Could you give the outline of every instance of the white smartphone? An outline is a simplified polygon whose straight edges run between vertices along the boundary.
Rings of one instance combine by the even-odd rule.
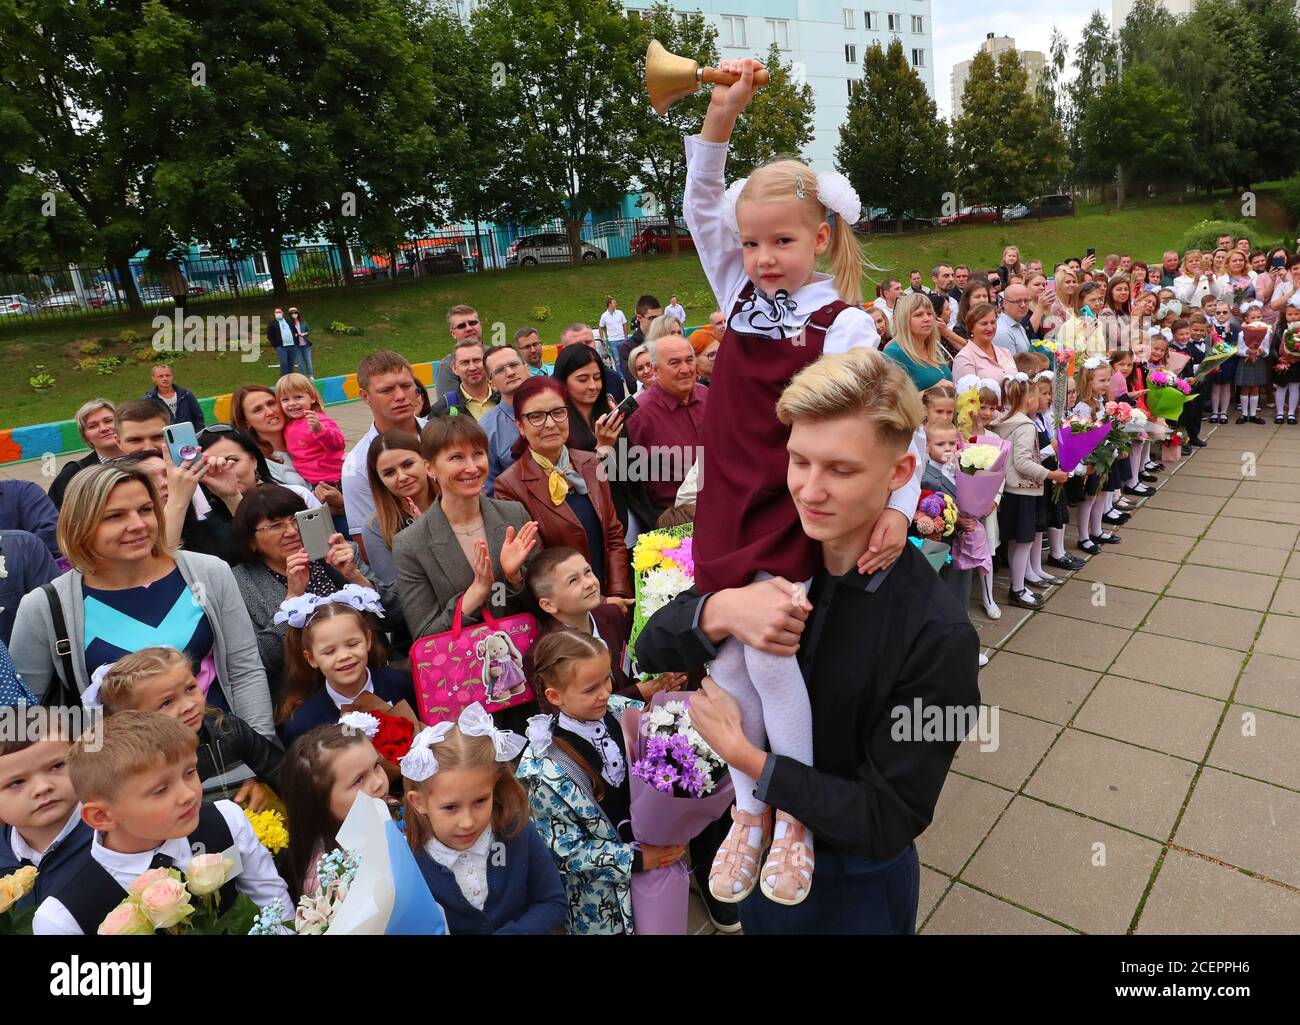
[[[164,438],[169,450],[173,463],[179,467],[183,462],[196,458],[200,453],[195,428],[191,422],[185,421],[167,426],[164,430]]]
[[[301,540],[309,558],[314,561],[324,559],[329,551],[329,540],[334,532],[333,522],[327,507],[322,505],[312,509],[299,511],[294,514]]]

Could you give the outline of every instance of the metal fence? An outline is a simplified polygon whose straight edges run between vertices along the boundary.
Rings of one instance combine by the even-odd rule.
[[[335,244],[287,245],[280,254],[288,293],[344,287],[348,265],[353,285],[399,284],[439,275],[569,264],[571,257],[566,224],[555,222],[531,228],[484,224],[479,231],[461,228],[438,230],[384,252],[350,244],[346,263]],[[103,265],[80,264],[52,268],[29,274],[0,274],[0,331],[39,319],[110,317],[128,309],[127,291],[117,272]],[[269,298],[273,291],[272,277],[266,253],[218,253],[202,249],[175,261],[186,287],[186,307],[217,301]],[[576,261],[585,266],[608,260],[672,250],[665,219],[636,217],[582,224]],[[144,308],[172,309],[177,279],[172,273],[139,259],[131,261],[131,273]],[[677,223],[680,251],[693,251],[693,244],[683,224]]]

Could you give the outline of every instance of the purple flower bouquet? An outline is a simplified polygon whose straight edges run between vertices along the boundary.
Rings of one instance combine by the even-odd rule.
[[[686,844],[731,807],[735,791],[726,767],[689,723],[689,694],[659,692],[645,709],[628,709],[621,720],[631,769],[629,779],[632,832],[639,842],[662,846]],[[686,935],[690,874],[682,859],[671,865],[632,875],[631,891],[635,932],[650,935]]]

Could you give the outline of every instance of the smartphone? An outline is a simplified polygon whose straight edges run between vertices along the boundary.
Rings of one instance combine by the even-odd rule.
[[[178,466],[187,461],[196,458],[201,452],[194,427],[191,422],[180,422],[164,428],[164,437],[173,463]]]
[[[1285,266],[1286,258],[1283,256],[1274,256],[1271,261],[1271,267],[1277,269]]]
[[[314,561],[325,558],[329,550],[329,540],[334,532],[333,522],[327,507],[322,505],[312,509],[299,511],[294,514],[301,540],[309,558]]]
[[[1088,247],[1086,251],[1086,255],[1090,257],[1095,257],[1096,250],[1095,247]]]
[[[615,412],[622,414],[625,419],[638,410],[639,403],[634,395],[628,395],[616,408]]]

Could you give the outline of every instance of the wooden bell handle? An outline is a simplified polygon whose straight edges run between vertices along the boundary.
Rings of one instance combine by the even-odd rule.
[[[700,79],[702,83],[732,85],[739,81],[741,76],[735,73],[724,72],[712,67],[706,67],[700,70]],[[764,68],[755,71],[753,77],[754,87],[763,87],[768,85],[770,77],[768,70]]]

